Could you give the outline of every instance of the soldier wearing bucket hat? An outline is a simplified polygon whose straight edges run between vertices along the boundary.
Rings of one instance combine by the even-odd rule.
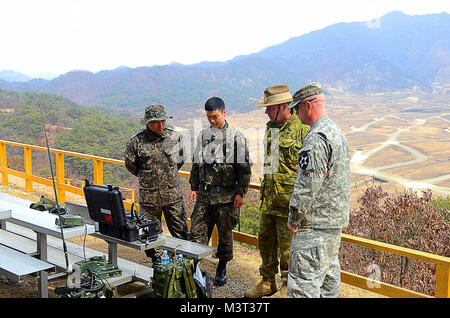
[[[299,153],[299,172],[289,204],[288,228],[293,232],[287,291],[288,297],[338,297],[340,293],[340,266],[338,256],[342,229],[348,225],[350,205],[349,162],[349,147],[345,136],[339,127],[325,113],[325,98],[322,86],[318,83],[311,83],[297,90],[293,97],[293,101],[289,107],[295,109],[297,116],[311,127],[309,132],[303,141],[303,145]]]
[[[178,171],[184,163],[184,158],[181,135],[171,128],[166,127],[166,119],[173,118],[167,115],[162,105],[153,104],[146,107],[144,116],[140,121],[145,127],[142,131],[131,137],[127,144],[124,154],[126,169],[139,178],[139,202],[141,211],[145,212],[149,218],[161,220],[162,213],[164,213],[166,224],[172,236],[177,238],[188,239],[189,234],[186,211],[181,189]],[[152,258],[153,262],[159,261],[162,250],[158,249],[145,250],[147,256]]]
[[[141,118],[141,123],[145,125],[146,125],[151,121],[161,121],[172,118],[172,116],[168,116],[165,111],[163,106],[159,104],[153,104],[146,107],[144,116],[145,117]]]
[[[271,295],[275,297],[286,297],[286,291],[289,260],[289,253],[292,236],[287,227],[288,208],[290,196],[297,176],[298,162],[297,154],[302,145],[302,140],[309,128],[296,117],[288,107],[293,99],[287,85],[275,85],[265,89],[263,101],[257,103],[255,107],[266,107],[265,113],[270,117],[266,127],[264,141],[266,152],[264,160],[264,178],[261,185],[260,204],[261,216],[258,237],[258,247],[261,257],[262,263],[259,269],[262,281],[244,293],[244,297],[255,298]],[[280,271],[283,284],[279,290],[276,284],[275,276]]]

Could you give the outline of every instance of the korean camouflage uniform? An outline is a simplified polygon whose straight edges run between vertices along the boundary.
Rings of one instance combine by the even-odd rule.
[[[219,240],[216,255],[220,261],[230,261],[233,257],[233,236],[232,231],[239,221],[240,210],[233,207],[235,197],[238,193],[243,197],[247,192],[251,174],[251,166],[247,144],[245,136],[239,131],[233,128],[225,121],[225,126],[221,129],[210,127],[202,131],[199,135],[194,155],[194,160],[189,181],[192,191],[198,191],[197,199],[191,217],[190,241],[207,245],[215,225],[217,225]]]
[[[303,146],[299,153],[299,173],[290,202],[289,211],[289,224],[299,229],[293,236],[292,240],[287,291],[288,297],[338,297],[340,293],[340,266],[338,256],[342,229],[348,225],[350,205],[349,164],[349,149],[347,141],[341,129],[328,117],[324,116],[316,121],[303,141]]]
[[[297,116],[291,115],[285,123],[280,124],[269,122],[267,124],[264,141],[266,152],[264,163],[264,178],[261,187],[261,217],[258,238],[258,248],[260,252],[262,263],[259,269],[261,277],[275,277],[279,266],[283,282],[287,281],[292,235],[287,227],[287,220],[289,208],[289,202],[297,176],[298,162],[298,152],[302,145],[302,140],[310,127],[301,123]]]
[[[126,169],[139,178],[139,202],[141,211],[146,212],[148,218],[161,220],[162,213],[164,213],[165,220],[170,233],[173,237],[185,239],[189,239],[189,233],[186,210],[181,190],[181,186],[178,174],[178,170],[184,164],[182,142],[181,135],[167,126],[161,135],[154,133],[147,127],[142,131],[132,137],[127,144],[124,154]],[[160,105],[150,105],[145,112],[160,112],[160,114],[154,114],[148,115],[158,119],[166,118],[164,110],[161,111]],[[154,258],[160,256],[162,250],[156,249],[146,251],[147,256]]]

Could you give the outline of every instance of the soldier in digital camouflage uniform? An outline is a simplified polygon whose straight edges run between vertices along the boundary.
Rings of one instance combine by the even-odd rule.
[[[254,287],[245,292],[244,296],[250,298],[256,298],[269,295],[273,297],[286,297],[287,278],[289,265],[289,254],[292,236],[287,227],[288,210],[289,202],[297,175],[298,163],[298,152],[302,145],[302,140],[309,128],[300,121],[291,111],[288,106],[292,99],[288,85],[275,85],[266,89],[264,93],[264,101],[256,104],[257,107],[266,107],[266,113],[269,118],[266,128],[264,143],[266,151],[264,162],[264,177],[261,187],[261,216],[258,237],[258,248],[260,252],[262,263],[259,269],[262,281]],[[280,269],[282,284],[279,290],[276,284],[275,277]]]
[[[287,293],[289,297],[338,297],[340,293],[340,266],[338,256],[342,229],[348,225],[350,205],[349,164],[350,159],[348,143],[342,131],[325,113],[325,100],[322,87],[319,83],[311,83],[299,89],[294,95],[290,107],[295,108],[298,116],[301,120],[311,126],[310,131],[304,139],[302,148],[299,153],[299,172],[289,206],[289,227],[293,234],[292,240]]]
[[[164,213],[165,220],[170,233],[173,237],[185,239],[189,239],[189,232],[185,207],[182,194],[178,171],[184,163],[183,151],[181,135],[166,125],[166,119],[173,118],[166,115],[163,105],[153,104],[146,107],[144,117],[140,120],[145,126],[144,130],[131,137],[124,152],[125,166],[131,173],[139,178],[139,198],[140,210],[146,213],[149,218],[161,220],[162,213]],[[157,262],[162,253],[161,249],[145,250],[147,256],[152,258],[153,262]]]
[[[247,192],[251,174],[251,165],[245,136],[238,130],[231,127],[225,119],[225,105],[222,99],[215,97],[206,100],[205,107],[206,115],[211,126],[201,131],[198,137],[189,182],[191,186],[191,199],[195,204],[191,217],[191,241],[207,245],[210,239],[214,226],[217,225],[219,239],[216,256],[219,260],[214,283],[219,286],[226,284],[226,265],[233,257],[233,236],[232,231],[239,221],[241,207],[243,203],[243,197]]]

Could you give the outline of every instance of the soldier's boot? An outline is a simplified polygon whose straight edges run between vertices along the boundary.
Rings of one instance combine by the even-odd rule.
[[[227,282],[226,270],[226,266],[227,262],[221,261],[220,260],[216,270],[216,275],[214,280],[214,284],[217,286],[222,286],[226,284]]]
[[[279,290],[275,293],[268,298],[287,298],[287,284],[288,283],[284,282],[283,283]]]
[[[259,283],[254,287],[248,290],[244,293],[244,297],[249,298],[259,298],[263,296],[268,296],[273,294],[277,292],[278,288],[277,290],[276,282],[274,277],[263,277],[262,281]]]

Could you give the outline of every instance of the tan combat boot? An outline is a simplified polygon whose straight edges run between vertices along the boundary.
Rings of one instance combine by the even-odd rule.
[[[287,284],[288,283],[284,282],[283,283],[279,290],[275,293],[268,298],[287,298]]]
[[[262,281],[259,283],[254,287],[248,290],[244,293],[244,297],[249,298],[259,298],[263,296],[266,296],[274,294],[278,290],[276,284],[275,278],[271,278],[263,277]]]

